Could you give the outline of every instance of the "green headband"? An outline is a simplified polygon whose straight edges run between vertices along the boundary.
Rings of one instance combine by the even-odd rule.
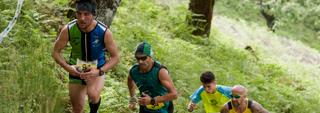
[[[138,45],[136,49],[135,54],[144,54],[148,56],[153,57],[153,53],[151,45],[145,41],[139,44]]]

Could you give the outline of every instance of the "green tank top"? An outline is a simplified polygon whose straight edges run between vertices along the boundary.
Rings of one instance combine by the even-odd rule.
[[[107,62],[105,56],[105,45],[104,40],[107,29],[109,28],[102,23],[98,21],[94,29],[87,33],[80,30],[79,26],[78,28],[77,20],[74,20],[69,23],[68,24],[68,32],[69,40],[71,47],[71,52],[70,57],[69,64],[74,65],[76,64],[77,60],[77,59],[82,60],[87,62],[90,61],[97,61],[97,67],[99,68],[101,67]]]
[[[153,66],[151,70],[150,71],[145,73],[141,73],[139,70],[139,66],[137,64],[133,66],[130,70],[130,75],[133,81],[134,81],[140,92],[140,96],[142,96],[142,92],[143,92],[153,98],[153,97],[166,95],[168,92],[167,90],[161,83],[158,76],[160,69],[164,68],[166,68],[159,63],[160,62],[155,61]],[[140,109],[143,109],[151,113],[167,113],[169,102],[164,102],[166,103],[159,103],[163,105],[158,106],[154,106],[153,108],[146,107],[144,106],[140,106]]]

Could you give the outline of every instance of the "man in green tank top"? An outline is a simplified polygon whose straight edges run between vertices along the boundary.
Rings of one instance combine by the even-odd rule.
[[[177,92],[167,70],[167,69],[158,62],[153,59],[151,45],[146,42],[141,42],[137,47],[135,53],[135,57],[137,61],[137,64],[133,66],[130,70],[127,83],[129,89],[130,95],[130,99],[129,108],[132,110],[136,109],[137,102],[140,106],[139,111],[141,113],[173,113],[173,105],[172,100],[177,99]],[[136,97],[136,87],[138,87],[140,94]]]

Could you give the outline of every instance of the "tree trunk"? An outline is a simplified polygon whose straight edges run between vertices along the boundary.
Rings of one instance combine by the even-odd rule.
[[[108,26],[109,27],[110,27],[113,19],[116,13],[117,9],[117,8],[120,4],[121,0],[96,0],[97,4],[97,12],[96,17],[97,15],[97,20],[101,21],[102,22]]]
[[[260,4],[259,2],[260,8],[260,12],[266,21],[266,23],[268,27],[271,31],[275,32],[275,27],[274,29],[276,19],[274,15],[275,14],[270,13],[271,8],[269,7],[271,7],[270,4],[265,4],[264,6],[263,1],[264,0],[260,0]]]
[[[189,21],[189,24],[193,26],[195,29],[192,33],[192,34],[200,36],[204,36],[208,37],[210,34],[211,22],[212,18],[213,8],[215,1],[216,0],[190,0],[189,7],[189,9],[192,13],[191,21]]]

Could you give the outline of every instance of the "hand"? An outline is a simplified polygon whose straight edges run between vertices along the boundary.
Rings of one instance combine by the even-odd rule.
[[[68,66],[66,69],[67,73],[68,71],[70,75],[76,76],[80,76],[80,72],[78,72],[75,66]]]
[[[98,77],[99,75],[99,69],[95,68],[90,68],[90,71],[84,73],[80,73],[80,78],[85,80],[89,80],[95,77]]]
[[[132,110],[136,110],[137,108],[136,107],[136,103],[129,103],[129,109]]]
[[[188,111],[191,112],[196,108],[196,104],[192,102],[191,101],[188,105]]]
[[[129,104],[129,109],[133,110],[137,110],[136,109],[137,98],[135,97],[130,97]]]
[[[139,104],[140,105],[145,106],[150,104],[151,100],[151,98],[148,94],[142,93],[142,96],[144,97],[139,98],[138,102]]]

